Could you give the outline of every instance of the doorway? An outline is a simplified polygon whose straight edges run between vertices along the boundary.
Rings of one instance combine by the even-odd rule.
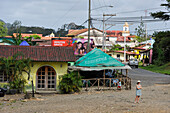
[[[39,90],[55,90],[56,88],[56,72],[52,67],[48,66],[44,66],[40,68],[39,68],[36,75],[36,88]]]

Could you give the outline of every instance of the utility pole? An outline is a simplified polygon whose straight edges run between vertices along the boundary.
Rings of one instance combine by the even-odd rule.
[[[90,50],[90,32],[91,18],[91,0],[89,0],[89,6],[88,19],[88,41],[87,52],[91,51]]]
[[[145,32],[146,42],[147,44],[147,24],[145,22]],[[145,10],[145,18],[147,15],[147,10]]]
[[[126,62],[126,36],[124,36],[124,65]]]
[[[106,49],[106,44],[105,46],[106,42],[106,39],[105,35],[106,37],[105,33],[106,35],[105,30],[105,21],[107,21],[109,18],[105,20],[104,16],[105,17],[106,16],[111,16],[110,19],[112,16],[116,16],[116,14],[103,14],[103,34],[102,46],[102,50]]]
[[[105,20],[104,15],[106,14],[103,14],[103,34],[102,47],[103,52],[104,50],[104,45],[105,33],[105,23],[104,25]]]

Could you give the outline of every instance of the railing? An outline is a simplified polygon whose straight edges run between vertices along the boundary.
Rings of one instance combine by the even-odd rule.
[[[83,88],[82,86],[83,91],[85,88],[85,91],[89,91],[93,89],[96,90],[98,90],[109,89],[107,90],[117,88],[117,84],[119,81],[120,79],[121,83],[121,87],[123,87],[120,89],[131,89],[131,78],[127,77],[123,77],[119,78],[96,78],[86,79],[82,79],[83,83]]]

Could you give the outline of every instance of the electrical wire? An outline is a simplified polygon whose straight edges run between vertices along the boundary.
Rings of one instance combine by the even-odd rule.
[[[56,20],[52,26],[53,28],[55,26],[58,21],[59,23],[61,19],[62,20],[64,16],[66,16],[74,7],[80,3],[82,2],[77,2],[81,0],[77,0],[73,6],[68,10],[59,18]]]
[[[151,10],[163,8],[164,7],[155,7],[157,8],[152,8],[140,10],[129,11],[123,12],[118,12],[114,14],[117,14],[130,13],[139,12],[147,10]],[[103,14],[99,14],[97,15],[91,15],[94,16],[101,16]]]

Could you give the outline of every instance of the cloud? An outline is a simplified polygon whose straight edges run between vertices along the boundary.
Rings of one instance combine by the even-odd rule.
[[[22,25],[35,26],[40,26],[57,29],[56,30],[64,24],[71,22],[75,22],[77,24],[81,24],[88,19],[88,0],[2,0],[0,5],[0,9],[1,19],[5,21],[6,22],[12,23],[16,20],[20,20],[22,23]],[[120,12],[125,12],[139,10],[147,9],[152,8],[159,7],[162,2],[162,0],[92,0],[92,9],[95,8],[104,6],[113,5],[114,7],[112,8],[104,7],[97,10],[93,10],[92,12],[92,18],[97,18],[95,17],[102,18],[102,13],[106,13],[112,14]],[[137,11],[139,12],[127,13],[120,13],[114,18],[118,17],[131,16],[144,16],[146,12],[142,11]],[[116,25],[116,27],[111,27],[114,29],[122,29],[122,25]],[[153,11],[153,12],[157,10],[148,10],[148,14],[149,16],[149,12]],[[99,28],[99,25],[94,25]],[[87,23],[83,25],[87,26]],[[93,16],[94,15],[99,15],[97,16]]]

